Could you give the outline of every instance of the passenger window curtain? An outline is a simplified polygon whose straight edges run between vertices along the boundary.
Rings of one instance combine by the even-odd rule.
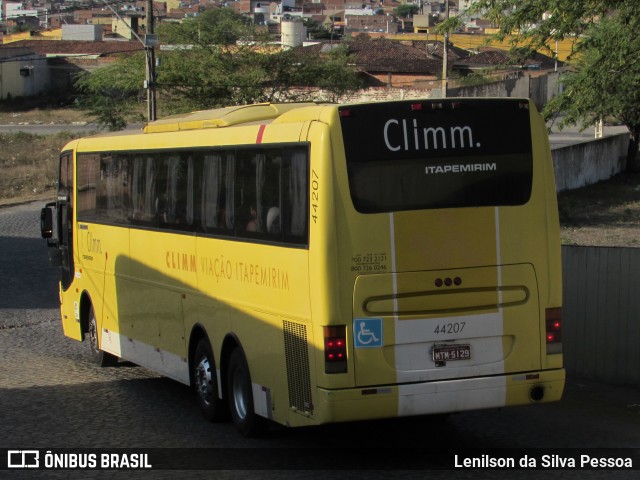
[[[204,226],[210,228],[221,228],[218,221],[219,205],[219,198],[223,179],[222,160],[222,155],[204,155],[204,170],[203,175],[204,181],[204,185],[202,189],[201,204],[202,217],[204,221]]]
[[[132,206],[133,210],[131,215],[134,220],[139,220],[141,219],[144,202],[144,177],[142,174],[142,163],[138,157],[133,160],[132,185]]]
[[[172,224],[177,222],[180,216],[184,212],[180,212],[178,188],[179,188],[180,178],[180,156],[173,156],[168,158],[166,163],[167,169],[167,180],[165,198],[166,202],[165,207],[165,221]]]
[[[291,157],[291,165],[289,181],[289,196],[291,200],[291,234],[295,236],[301,236],[305,234],[306,228],[308,210],[307,203],[308,159],[307,151],[294,151]]]
[[[103,191],[107,201],[105,215],[114,221],[121,222],[125,222],[127,217],[126,212],[126,190],[125,190],[127,166],[127,158],[122,156],[115,155],[111,156],[103,156],[102,163],[102,175],[101,183],[105,183]]]
[[[133,180],[132,191],[133,197],[132,202],[133,208],[133,212],[132,216],[134,220],[143,221],[150,221],[153,217],[155,206],[155,178],[152,158],[137,157],[133,159]]]
[[[149,157],[142,159],[145,163],[145,183],[144,200],[145,198],[142,220],[146,221],[150,221],[155,217],[156,203],[156,177],[157,177],[154,166],[153,158]]]
[[[234,155],[229,153],[226,157],[226,199],[225,210],[226,214],[225,219],[226,228],[233,231],[234,225],[235,212],[234,195],[235,161]]]
[[[187,197],[186,200],[186,210],[185,214],[186,218],[187,225],[193,225],[194,221],[194,186],[195,164],[193,156],[189,156],[187,160],[187,190],[185,193]]]
[[[265,215],[266,217],[265,208],[269,207],[264,204],[264,188],[266,180],[266,158],[265,154],[256,154],[255,158],[256,162],[256,201],[257,223],[257,232],[265,232]]]

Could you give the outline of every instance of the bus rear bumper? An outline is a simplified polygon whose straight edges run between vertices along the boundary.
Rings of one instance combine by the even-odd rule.
[[[565,369],[552,370],[495,376],[408,384],[404,385],[382,386],[337,390],[318,389],[318,397],[314,416],[318,423],[336,422],[447,413],[558,401],[562,396],[565,380]]]

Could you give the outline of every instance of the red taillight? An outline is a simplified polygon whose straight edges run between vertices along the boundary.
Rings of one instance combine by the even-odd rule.
[[[324,332],[324,345],[325,367],[325,373],[347,373],[347,352],[346,329],[344,324],[339,326],[326,326],[323,328]]]
[[[414,111],[419,111],[423,110],[424,107],[422,103],[412,103],[411,106],[411,110]]]
[[[352,112],[351,109],[345,108],[341,109],[339,109],[339,117],[343,118],[350,117],[352,116]]]
[[[562,352],[562,308],[547,308],[545,311],[546,337],[547,353],[558,353]]]

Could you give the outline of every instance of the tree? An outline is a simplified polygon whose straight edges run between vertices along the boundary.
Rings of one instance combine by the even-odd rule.
[[[179,24],[160,25],[159,31],[161,38],[172,48],[160,51],[161,64],[156,73],[159,104],[165,113],[174,113],[259,102],[303,100],[308,99],[321,88],[327,91],[330,98],[360,87],[359,77],[353,68],[349,67],[346,51],[342,49],[332,49],[326,53],[302,54],[295,49],[287,51],[273,44],[272,38],[230,9],[211,9],[197,17],[186,19]],[[101,89],[106,88],[107,104],[113,106],[107,113],[117,115],[116,107],[129,103],[136,98],[143,81],[144,62],[135,67],[127,60],[121,60],[111,68],[100,69],[81,80],[84,91],[94,96],[100,95]],[[105,101],[94,101],[94,107],[105,108]],[[291,88],[297,86],[310,87],[303,91]]]
[[[479,14],[499,26],[500,31],[498,36],[503,37],[508,34],[516,33],[530,40],[531,44],[539,48],[545,44],[548,39],[559,39],[583,34],[586,30],[614,11],[634,16],[638,16],[636,0],[586,0],[582,1],[568,0],[476,0],[469,11],[472,15]]]
[[[143,97],[142,89],[145,73],[145,55],[143,51],[132,55],[122,55],[113,64],[96,70],[91,73],[84,72],[77,77],[75,83],[76,88],[81,92],[79,99],[79,107],[96,117],[98,125],[112,131],[120,130],[126,127],[128,119],[132,119],[135,115],[135,105],[139,103]]]
[[[409,18],[418,13],[419,11],[419,6],[415,4],[401,4],[393,10],[395,14],[399,17],[404,18]]]
[[[574,69],[562,77],[564,88],[562,93],[551,100],[543,112],[547,118],[562,113],[560,127],[572,124],[578,124],[585,128],[605,117],[615,117],[627,127],[630,133],[630,140],[627,153],[627,168],[634,171],[639,171],[638,152],[640,141],[640,38],[638,34],[640,18],[622,17],[620,13],[616,12],[590,27],[587,31],[588,36],[582,41],[581,53],[573,64]]]
[[[531,48],[544,49],[550,40],[573,36],[580,39],[575,43],[569,72],[561,77],[565,89],[548,104],[543,113],[547,119],[560,115],[564,116],[559,125],[578,124],[584,129],[603,116],[615,116],[626,125],[630,133],[630,140],[627,158],[627,168],[638,170],[638,149],[640,138],[640,42],[637,35],[640,24],[640,11],[635,0],[593,0],[578,2],[574,0],[478,0],[474,5],[474,13],[481,13],[500,27],[500,38],[514,33],[519,41],[526,40]]]

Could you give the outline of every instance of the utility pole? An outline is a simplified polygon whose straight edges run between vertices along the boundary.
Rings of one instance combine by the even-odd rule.
[[[448,69],[447,71],[448,55],[448,29],[445,29],[443,36],[443,62],[441,94],[442,98],[447,98]],[[445,22],[449,20],[449,0],[445,0]]]
[[[137,40],[145,47],[146,61],[145,69],[146,77],[144,85],[147,90],[147,101],[148,105],[147,114],[147,120],[152,121],[156,120],[156,96],[155,53],[154,49],[158,39],[154,33],[153,0],[147,0],[146,5],[146,18],[147,22],[146,33],[144,40],[140,38],[136,31],[121,17],[116,8],[105,2],[105,4],[116,16],[119,20],[123,22]]]
[[[146,32],[144,44],[146,53],[146,77],[147,99],[148,108],[147,111],[147,117],[148,121],[156,121],[156,88],[155,55],[155,46],[157,42],[156,36],[155,38],[153,8],[153,0],[146,0]]]

